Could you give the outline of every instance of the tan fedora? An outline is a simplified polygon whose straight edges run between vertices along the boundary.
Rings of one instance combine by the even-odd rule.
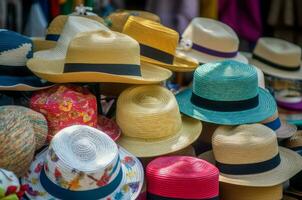
[[[114,82],[121,83],[144,84],[157,83],[165,80],[170,77],[172,73],[168,70],[151,64],[140,63],[139,44],[133,39],[126,35],[111,31],[103,25],[93,20],[81,17],[70,16],[59,39],[55,48],[48,50],[36,52],[33,59],[30,59],[27,63],[28,68],[39,77],[55,83],[78,82]]]
[[[192,58],[196,59],[200,63],[205,64],[205,63],[230,59],[240,61],[238,62],[248,63],[247,59],[238,51],[239,47],[239,40],[237,35],[232,28],[227,25],[223,23],[213,19],[203,18],[198,17],[193,19],[185,30],[182,35],[182,39],[179,46],[179,50],[184,54]]]
[[[256,187],[242,186],[225,183],[220,183],[220,198],[224,200],[281,200],[283,195],[282,193],[283,189],[283,188],[282,184],[274,185],[276,186],[264,187]]]
[[[184,148],[192,144],[200,135],[202,128],[201,122],[192,118],[181,116],[175,97],[172,92],[163,87],[154,85],[150,86],[141,86],[129,88],[122,92],[118,99],[117,103],[116,120],[122,131],[122,135],[117,143],[138,157],[153,157],[174,152]]]
[[[302,157],[293,151],[282,147],[278,147],[278,144],[276,134],[269,128],[260,124],[250,124],[252,125],[229,126],[221,126],[217,128],[212,138],[212,142],[213,150],[200,155],[199,157],[214,163],[220,169],[220,181],[226,183],[245,186],[264,187],[272,186],[280,184],[288,180],[300,171],[302,167]]]
[[[180,54],[176,52],[178,42],[179,38],[179,34],[175,31],[159,23],[139,17],[135,16],[130,16],[127,21],[122,32],[130,36],[139,42],[141,49],[140,48],[141,58],[142,61],[158,65],[165,68],[178,72],[183,72],[194,71],[199,64],[195,60]]]
[[[285,141],[284,146],[285,144],[285,147],[289,148],[296,151],[302,152],[302,131],[300,130],[296,132],[292,137]]]
[[[258,40],[252,56],[251,63],[256,66],[260,68],[265,74],[281,78],[300,80],[302,80],[301,55],[301,48],[295,44],[279,39],[275,38],[263,37]]]

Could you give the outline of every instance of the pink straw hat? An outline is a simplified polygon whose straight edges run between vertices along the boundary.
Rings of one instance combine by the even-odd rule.
[[[188,199],[211,200],[218,200],[219,190],[219,172],[217,168],[211,164],[203,160],[197,158],[185,156],[168,156],[157,158],[149,163],[146,169],[147,187],[147,200],[158,200],[163,199],[167,200],[171,199]]]

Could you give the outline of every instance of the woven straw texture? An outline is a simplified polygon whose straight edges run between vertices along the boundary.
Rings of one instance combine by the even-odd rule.
[[[18,107],[12,106],[2,106],[0,109],[0,142],[1,140],[0,149],[0,167],[12,171],[19,177],[25,174],[25,173],[29,167],[34,155],[34,152],[36,148],[34,129],[28,117],[29,116],[24,115],[25,113],[19,110]]]
[[[122,92],[118,99],[117,106],[116,120],[122,131],[122,136],[117,142],[122,146],[134,154],[139,157],[151,157],[170,153],[181,149],[193,143],[199,136],[202,128],[201,123],[197,120],[186,117],[181,117],[175,98],[173,93],[162,87],[153,85],[155,86],[141,86],[129,88]]]
[[[292,137],[285,141],[285,145],[286,147],[291,149],[296,148],[302,147],[302,131],[297,131]]]

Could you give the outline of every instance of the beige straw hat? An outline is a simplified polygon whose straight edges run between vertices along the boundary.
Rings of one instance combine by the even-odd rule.
[[[283,189],[283,188],[282,184],[274,185],[276,186],[264,187],[256,187],[242,186],[225,183],[220,183],[220,198],[224,200],[281,200],[283,195],[282,193]]]
[[[302,150],[302,131],[300,130],[296,132],[292,137],[285,141],[284,145],[286,145],[284,146],[293,150],[301,152]]]
[[[138,157],[151,157],[168,154],[177,151],[186,147],[193,143],[200,135],[202,128],[201,122],[192,118],[181,116],[175,97],[172,92],[161,86],[140,86],[129,88],[122,92],[118,99],[117,104],[116,119],[118,124],[122,130],[122,135],[118,141],[121,146]]]
[[[157,83],[165,80],[170,77],[172,73],[168,70],[151,64],[140,64],[139,44],[133,39],[126,35],[111,31],[103,25],[95,21],[81,17],[72,16],[68,18],[61,36],[55,48],[48,50],[36,52],[33,59],[30,59],[27,63],[28,68],[38,76],[42,78],[55,83],[78,82],[114,82],[140,84]]]
[[[245,186],[249,186],[262,187],[278,185],[284,182],[299,172],[302,167],[302,157],[293,151],[282,147],[278,147],[278,144],[276,135],[271,129],[259,124],[250,124],[252,125],[229,126],[221,126],[217,128],[212,138],[212,142],[213,150],[200,155],[199,157],[216,164],[220,171],[220,181],[226,183]]]

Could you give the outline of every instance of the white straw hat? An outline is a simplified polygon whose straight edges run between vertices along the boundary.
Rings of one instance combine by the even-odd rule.
[[[90,199],[135,199],[139,194],[143,183],[144,175],[142,166],[138,159],[133,156],[123,149],[118,147],[106,134],[92,127],[80,125],[75,125],[61,130],[53,139],[48,149],[37,155],[28,172],[22,179],[22,184],[29,184],[29,189],[26,193],[29,199],[40,200],[69,199],[77,200]]]
[[[238,37],[231,27],[223,23],[216,20],[205,18],[194,18],[190,23],[183,33],[179,48],[180,52],[192,58],[196,59],[199,63],[204,64],[209,62],[218,61],[229,59],[237,60],[244,63],[248,63],[247,59],[242,55],[238,51],[239,45],[239,41]]]
[[[264,37],[258,40],[252,56],[251,63],[256,66],[260,68],[266,74],[282,78],[291,79],[302,80],[301,55],[301,48],[294,44],[281,39]]]
[[[259,124],[250,124],[252,125],[229,126],[221,126],[217,128],[212,138],[212,142],[213,150],[200,155],[199,157],[216,164],[220,171],[220,181],[223,182],[237,185],[261,187],[272,186],[283,183],[300,171],[302,167],[302,157],[293,151],[282,147],[278,147],[276,135],[271,129]]]
[[[117,103],[116,120],[122,131],[122,135],[117,142],[123,147],[138,157],[152,157],[166,154],[174,152],[184,148],[193,143],[200,135],[202,128],[201,122],[198,120],[184,116],[181,116],[175,97],[172,92],[163,87],[154,85],[152,86],[142,86],[127,88],[119,97]]]

